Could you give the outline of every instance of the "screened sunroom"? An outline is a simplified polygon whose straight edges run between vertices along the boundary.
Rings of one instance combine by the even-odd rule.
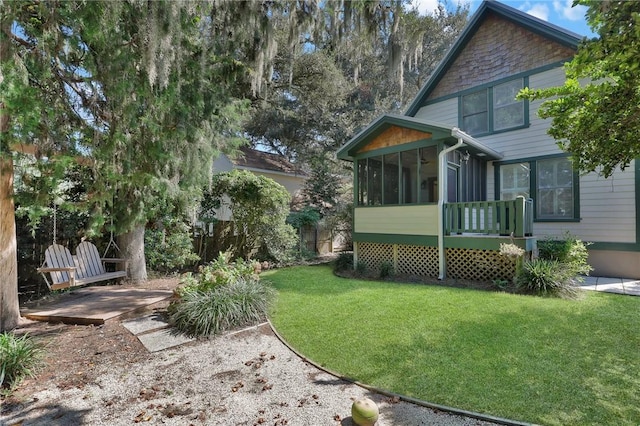
[[[356,258],[374,268],[384,261],[392,262],[397,272],[444,277],[447,268],[444,264],[448,249],[461,249],[498,250],[505,237],[523,239],[518,244],[530,249],[532,243],[525,238],[531,235],[532,219],[530,202],[522,197],[506,201],[491,201],[487,199],[487,162],[502,159],[501,155],[456,128],[426,122],[412,117],[391,115],[383,115],[338,151],[338,158],[354,163],[354,210],[353,239]]]

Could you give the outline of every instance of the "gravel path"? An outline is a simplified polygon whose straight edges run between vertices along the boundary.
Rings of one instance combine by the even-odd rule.
[[[143,362],[133,362],[126,367],[104,371],[92,382],[83,387],[61,388],[52,383],[30,395],[28,399],[4,411],[0,419],[0,425],[129,425],[137,423],[152,425],[297,425],[303,426],[351,425],[350,408],[354,400],[365,396],[374,400],[381,410],[377,426],[394,425],[490,425],[494,424],[466,417],[448,414],[374,393],[324,372],[302,360],[278,339],[266,324],[237,333],[191,343],[154,353]]]

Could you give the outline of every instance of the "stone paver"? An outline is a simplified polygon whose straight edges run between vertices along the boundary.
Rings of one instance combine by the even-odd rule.
[[[151,352],[155,352],[177,346],[190,342],[195,340],[195,339],[178,332],[174,329],[169,329],[165,328],[157,331],[136,335],[138,339],[145,347],[145,348]]]
[[[131,320],[122,322],[122,325],[138,338],[138,339],[150,352],[154,352],[181,345],[188,342],[194,341],[195,339],[187,336],[175,330],[170,328],[164,317],[156,313]]]
[[[156,314],[145,316],[131,320],[122,322],[122,325],[129,330],[132,334],[136,335],[154,330],[154,331],[160,329],[169,327],[169,325],[166,321],[162,315]]]

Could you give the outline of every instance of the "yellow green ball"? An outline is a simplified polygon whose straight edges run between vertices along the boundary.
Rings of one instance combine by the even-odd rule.
[[[363,398],[358,400],[357,400],[352,404],[352,408],[351,410],[353,423],[359,426],[373,426],[377,422],[379,415],[379,410],[375,402],[368,398]]]

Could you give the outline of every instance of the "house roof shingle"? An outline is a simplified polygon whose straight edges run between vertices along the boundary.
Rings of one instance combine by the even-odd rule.
[[[471,18],[456,41],[434,71],[427,82],[422,88],[407,109],[405,115],[414,117],[422,105],[444,74],[446,74],[456,58],[474,35],[485,19],[489,14],[493,14],[518,25],[532,32],[569,48],[575,50],[583,38],[579,35],[516,9],[493,0],[485,0]]]
[[[240,147],[240,155],[234,158],[230,158],[231,161],[236,167],[257,170],[264,170],[292,175],[303,176],[307,175],[298,167],[289,161],[284,157],[278,154],[261,151],[247,147]]]

